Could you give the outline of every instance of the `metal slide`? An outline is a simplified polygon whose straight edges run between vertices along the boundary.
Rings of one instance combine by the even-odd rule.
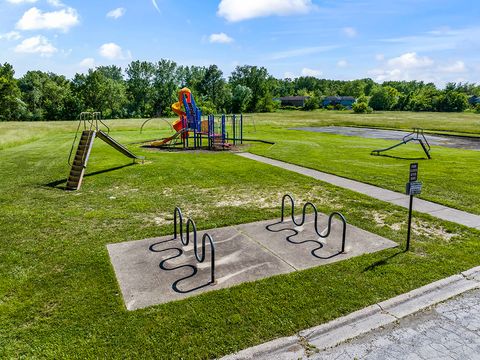
[[[370,155],[380,155],[380,153],[388,151],[393,149],[397,147],[408,143],[412,141],[418,141],[421,146],[423,150],[429,159],[431,159],[430,151],[431,149],[430,145],[428,141],[424,135],[423,129],[418,128],[414,128],[412,132],[405,136],[403,138],[401,142],[390,147],[383,149],[373,150]]]
[[[130,151],[124,146],[115,140],[106,133],[101,130],[97,131],[96,136],[115,149],[123,154],[129,158],[142,160],[145,158],[142,156],[138,156],[134,154]]]

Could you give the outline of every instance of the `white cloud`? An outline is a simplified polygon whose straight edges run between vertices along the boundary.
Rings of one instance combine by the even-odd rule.
[[[410,52],[387,60],[380,67],[370,70],[369,73],[377,82],[390,81],[406,81],[417,80],[427,82],[432,82],[440,86],[448,82],[458,82],[460,78],[458,74],[466,73],[468,69],[464,61],[458,60],[450,63],[437,61],[427,56],[420,56],[414,52]]]
[[[156,1],[157,0],[152,0],[152,3],[155,8],[157,11],[157,12],[161,13],[161,12]]]
[[[314,69],[307,68],[303,68],[301,72],[302,76],[306,76],[317,77],[321,76],[323,73],[322,71]]]
[[[342,29],[342,32],[348,37],[352,38],[357,36],[357,30],[355,28],[351,27],[346,27]]]
[[[398,57],[388,60],[388,65],[394,67],[405,68],[403,69],[419,68],[432,66],[433,60],[426,56],[420,57],[414,52],[410,52],[402,55]]]
[[[459,60],[459,61],[454,62],[453,64],[442,66],[439,67],[439,70],[446,73],[462,73],[467,71],[466,67],[464,62]]]
[[[344,59],[342,59],[337,62],[337,67],[344,68],[348,66],[349,65],[347,61]]]
[[[383,61],[385,59],[385,55],[380,53],[375,55],[375,59],[378,61]]]
[[[114,9],[108,12],[106,16],[110,18],[117,19],[121,17],[125,14],[126,10],[125,8],[120,7],[115,9]]]
[[[39,0],[7,0],[7,2],[9,2],[13,4],[32,3],[34,3],[38,1]]]
[[[99,49],[99,52],[102,57],[112,60],[117,60],[131,58],[131,54],[128,50],[125,54],[124,52],[120,46],[112,42],[110,43],[106,43],[102,45]]]
[[[78,64],[82,67],[87,68],[93,68],[95,65],[95,60],[92,58],[85,58]]]
[[[296,14],[306,14],[315,8],[311,0],[221,0],[217,12],[218,16],[223,17],[230,22],[236,22],[253,18],[270,16],[274,15],[281,16],[286,16]]]
[[[296,49],[279,52],[271,54],[270,57],[272,60],[276,60],[294,57],[310,55],[322,52],[326,52],[338,48],[338,45],[325,45],[327,46],[309,47]]]
[[[16,28],[22,30],[54,29],[60,29],[64,31],[68,31],[72,27],[79,23],[79,18],[75,9],[69,8],[51,12],[43,12],[37,8],[33,7],[25,12],[20,20],[16,23]]]
[[[20,44],[16,46],[14,51],[18,53],[38,53],[42,56],[46,56],[47,57],[58,51],[49,41],[48,39],[43,36],[40,35],[23,40]]]
[[[17,40],[18,40],[22,37],[19,32],[13,31],[3,34],[0,34],[0,40],[4,39],[8,41]]]
[[[477,47],[480,45],[480,26],[466,28],[433,30],[417,35],[383,39],[380,41],[393,44],[397,47],[401,47],[410,51],[427,52],[449,50],[456,50]]]
[[[285,72],[284,75],[284,79],[294,79],[298,77],[297,75],[291,72]]]
[[[235,40],[223,32],[221,33],[215,33],[210,35],[209,38],[209,42],[212,43],[231,43]]]
[[[61,7],[66,6],[59,0],[47,0],[47,2],[51,5],[55,7]]]

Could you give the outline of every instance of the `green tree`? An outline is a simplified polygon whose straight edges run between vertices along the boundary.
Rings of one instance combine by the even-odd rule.
[[[233,91],[232,108],[232,112],[237,113],[241,113],[245,112],[250,101],[252,96],[252,90],[246,86],[240,85],[238,85],[234,87]]]
[[[387,86],[385,87],[378,87],[372,91],[372,94],[369,101],[369,106],[374,110],[390,110],[396,105],[399,96],[399,92],[395,89],[391,87]]]
[[[273,98],[269,92],[269,75],[267,69],[263,67],[245,65],[243,66],[237,66],[235,70],[232,73],[229,79],[230,84],[234,87],[238,85],[242,85],[251,89],[252,95],[247,107],[247,111],[252,112],[259,111],[263,111],[267,108],[273,107]],[[267,92],[271,99],[267,99]]]
[[[141,117],[153,113],[153,104],[154,92],[153,83],[155,76],[155,67],[152,63],[144,61],[133,61],[128,66],[126,70],[127,77],[126,81],[127,87],[127,97],[129,101],[129,115],[135,117]]]
[[[358,101],[353,104],[352,108],[355,114],[356,113],[362,114],[365,113],[370,113],[374,110],[370,107],[369,107],[367,102],[365,101]]]
[[[19,84],[22,94],[22,98],[26,105],[26,109],[25,118],[31,120],[57,120],[74,118],[75,114],[70,114],[70,104],[72,97],[71,86],[71,82],[62,75],[58,75],[53,73],[47,73],[40,71],[28,71],[23,77],[19,79]]]
[[[319,107],[319,99],[314,95],[312,95],[306,100],[304,105],[303,110],[309,111],[318,109]]]
[[[200,84],[204,78],[206,72],[206,68],[202,66],[179,66],[177,69],[177,78],[179,81],[179,87],[188,87],[194,94],[200,94]]]
[[[150,116],[156,113],[162,113],[171,114],[171,105],[177,100],[177,92],[180,81],[178,78],[177,65],[175,62],[163,59],[156,63],[154,68],[153,89],[153,97],[152,108],[153,112],[145,115]]]
[[[437,111],[448,112],[461,112],[467,109],[469,105],[468,102],[468,96],[464,93],[452,90],[445,90],[439,94],[437,98],[436,109]]]
[[[408,110],[417,111],[435,111],[436,109],[437,98],[439,94],[439,92],[433,84],[429,84],[422,87],[417,90],[410,96],[410,100],[407,108]]]
[[[121,67],[113,65],[109,65],[111,66],[100,66],[96,68],[96,70],[103,74],[105,77],[113,80],[117,82],[123,82],[125,81]]]
[[[2,66],[0,63],[0,120],[15,120],[20,118],[24,105],[21,99],[21,92],[18,86],[17,81],[14,77],[14,70],[11,64],[5,63]]]
[[[206,70],[204,76],[199,85],[199,89],[202,97],[207,101],[209,101],[214,104],[214,105],[217,110],[221,109],[225,99],[225,94],[224,94],[226,82],[223,76],[223,72],[215,65],[210,65]]]

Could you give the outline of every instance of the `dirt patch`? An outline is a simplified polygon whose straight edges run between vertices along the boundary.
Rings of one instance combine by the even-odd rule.
[[[447,242],[450,242],[452,238],[453,238],[459,234],[449,232],[442,226],[436,226],[422,220],[415,219],[412,223],[413,234],[420,236],[440,238]]]

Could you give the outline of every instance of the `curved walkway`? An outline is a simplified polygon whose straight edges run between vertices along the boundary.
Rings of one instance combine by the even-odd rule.
[[[238,153],[239,156],[288,170],[307,176],[347,189],[369,196],[382,201],[408,208],[409,204],[409,196],[375,186],[352,180],[342,177],[303,167],[257,155],[249,153]],[[471,228],[480,229],[480,216],[444,206],[442,205],[417,198],[414,202],[414,210],[418,212],[425,213],[438,218],[463,225]]]

